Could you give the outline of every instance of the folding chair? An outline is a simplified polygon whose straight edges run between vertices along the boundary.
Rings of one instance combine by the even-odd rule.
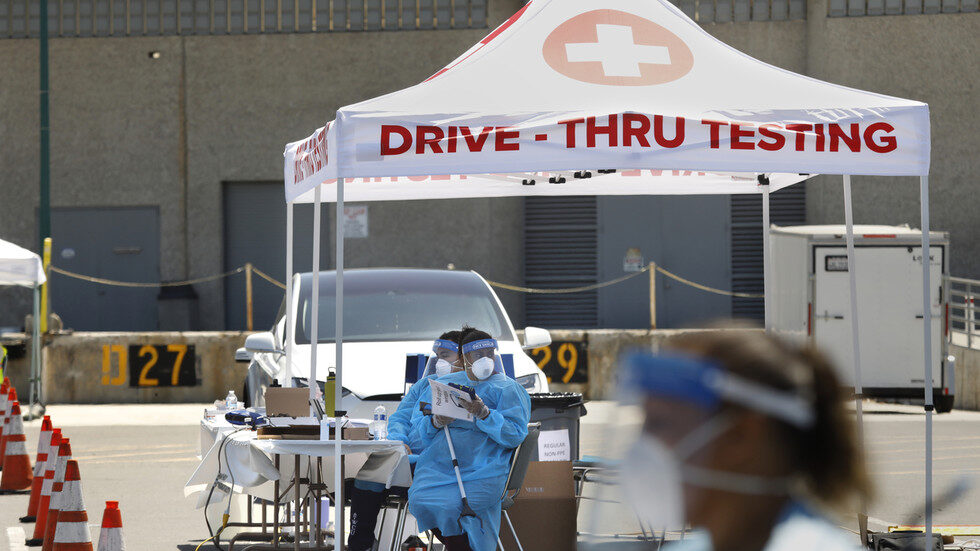
[[[541,424],[531,422],[528,426],[528,433],[525,439],[514,451],[508,476],[501,502],[502,515],[507,522],[519,550],[524,551],[519,539],[507,511],[514,505],[514,500],[519,493],[526,475],[533,451],[536,450]],[[498,548],[503,551],[503,546],[498,534]]]

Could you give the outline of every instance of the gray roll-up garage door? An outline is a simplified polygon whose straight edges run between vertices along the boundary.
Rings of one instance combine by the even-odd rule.
[[[525,201],[525,282],[527,286],[537,288],[565,288],[596,284],[598,271],[597,256],[597,202],[594,196],[528,198]],[[595,290],[569,294],[529,294],[525,296],[526,321],[528,325],[550,328],[595,328],[598,322],[597,292]]]

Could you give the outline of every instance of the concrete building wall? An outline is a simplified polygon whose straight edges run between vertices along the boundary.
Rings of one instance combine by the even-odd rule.
[[[160,206],[161,278],[171,280],[214,274],[222,271],[222,181],[273,181],[282,178],[282,146],[332,119],[337,107],[412,85],[430,75],[484,35],[486,30],[464,30],[224,36],[53,39],[51,45],[52,206]],[[976,255],[980,226],[974,221],[980,197],[969,189],[978,167],[973,130],[978,124],[975,83],[980,61],[975,53],[980,32],[980,13],[827,19],[825,0],[811,0],[806,21],[709,24],[704,28],[719,40],[766,62],[832,82],[930,102],[933,122],[932,227],[952,232],[952,273],[959,276],[980,277],[980,256]],[[349,266],[385,265],[474,268],[493,280],[521,284],[523,275],[521,199],[379,203],[371,207],[371,238],[348,241],[346,259]],[[37,91],[37,41],[5,38],[0,45],[0,237],[35,249],[38,168]],[[855,186],[856,221],[918,224],[917,182],[907,178],[856,178]],[[839,179],[819,178],[808,185],[808,221],[815,223],[842,221]],[[197,285],[201,329],[221,329],[223,322],[223,290],[220,282]],[[30,292],[0,288],[0,326],[20,325],[30,306]],[[495,25],[519,7],[520,0],[492,1],[489,23]],[[522,320],[522,296],[506,292],[501,295],[517,324]],[[323,222],[333,223],[331,207]]]

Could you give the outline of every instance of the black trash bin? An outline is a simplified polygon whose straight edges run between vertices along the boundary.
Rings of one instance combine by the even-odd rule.
[[[531,395],[531,408],[530,421],[541,423],[541,431],[568,429],[569,443],[573,461],[579,459],[579,419],[587,414],[582,394],[578,393],[536,393]],[[539,461],[538,450],[534,449],[531,456],[531,461]]]

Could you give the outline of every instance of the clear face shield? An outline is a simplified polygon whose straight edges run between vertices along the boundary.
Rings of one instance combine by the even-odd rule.
[[[458,345],[453,341],[442,339],[436,339],[433,344],[433,355],[428,360],[423,374],[423,378],[428,376],[434,374],[438,377],[441,377],[459,369],[460,359],[460,354]]]
[[[479,380],[485,380],[495,373],[504,373],[503,365],[501,359],[497,353],[498,347],[498,342],[494,339],[483,339],[464,344],[462,348],[462,352],[464,364],[471,373]]]
[[[710,501],[710,491],[732,492],[749,496],[789,495],[797,487],[794,479],[762,476],[728,471],[713,464],[717,458],[711,449],[716,440],[734,427],[738,418],[738,408],[724,408],[727,403],[802,428],[810,427],[815,419],[811,401],[789,392],[780,391],[732,374],[711,361],[678,354],[662,355],[636,354],[620,360],[620,378],[616,402],[603,411],[590,410],[590,416],[603,415],[601,436],[595,451],[608,461],[580,475],[584,480],[581,503],[585,521],[585,541],[597,549],[607,543],[627,538],[659,542],[692,537],[696,540],[707,537],[703,532],[684,533],[692,525],[697,530],[699,513]]]

